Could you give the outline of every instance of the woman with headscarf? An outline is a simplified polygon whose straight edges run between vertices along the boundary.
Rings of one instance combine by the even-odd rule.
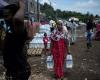
[[[63,29],[63,25],[61,21],[58,21],[57,23],[57,27],[51,34],[51,51],[53,55],[54,63],[54,69],[55,75],[57,79],[58,80],[62,80],[62,79],[64,76],[64,59],[67,53],[68,49],[67,48],[67,44],[64,43],[66,43],[65,38],[65,31]]]

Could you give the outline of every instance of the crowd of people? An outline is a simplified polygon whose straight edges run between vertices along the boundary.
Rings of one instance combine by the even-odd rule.
[[[25,48],[25,44],[28,39],[27,32],[24,25],[24,6],[25,8],[24,0],[19,0],[19,5],[14,4],[5,6],[4,9],[4,18],[7,28],[3,27],[4,24],[1,21],[0,28],[0,33],[4,30],[6,34],[5,36],[3,50],[2,55],[3,53],[4,66],[6,69],[6,80],[10,80],[8,79],[12,78],[12,80],[28,80],[29,77],[31,73],[31,69],[29,64],[27,60],[27,54],[24,49]],[[51,40],[50,50],[53,56],[54,64],[54,68],[55,76],[57,79],[58,80],[63,80],[64,76],[64,60],[69,52],[70,52],[69,47],[69,43],[74,44],[76,43],[77,37],[77,33],[76,31],[78,26],[76,24],[73,19],[72,19],[69,26],[65,25],[64,24],[62,20],[53,21],[53,23],[50,23],[51,29],[50,42]],[[92,37],[94,30],[94,26],[95,26],[92,19],[88,19],[90,20],[86,23],[87,41],[87,48],[90,49],[88,48],[92,47]],[[96,31],[95,38],[96,40],[100,40],[100,21],[96,26]],[[45,53],[46,53],[48,41],[49,40],[47,34],[48,33],[44,33],[44,39],[43,37],[44,47]],[[1,34],[0,35],[0,42],[1,40]]]

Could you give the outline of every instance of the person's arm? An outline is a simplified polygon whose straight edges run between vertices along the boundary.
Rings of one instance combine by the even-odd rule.
[[[13,19],[14,23],[15,32],[18,33],[25,31],[24,30],[24,6],[25,8],[24,0],[19,0],[19,9],[15,15]]]
[[[19,20],[23,22],[24,22],[24,9],[25,7],[24,0],[19,0],[19,9],[15,15],[14,18]]]

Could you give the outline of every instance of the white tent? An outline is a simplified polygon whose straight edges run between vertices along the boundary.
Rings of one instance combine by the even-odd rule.
[[[50,24],[53,24],[55,21],[54,20],[50,20]]]
[[[79,19],[74,17],[69,18],[69,21],[74,20],[75,21],[79,21]]]

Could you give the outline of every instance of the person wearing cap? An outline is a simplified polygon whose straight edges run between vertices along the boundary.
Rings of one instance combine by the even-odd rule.
[[[24,5],[24,0],[19,0],[19,1],[18,5],[14,4],[11,4],[4,7],[4,16],[5,22],[7,26],[7,29],[5,39],[3,54],[4,64],[5,69],[6,67],[6,80],[28,80],[31,71],[30,70],[30,66],[28,62],[27,61],[27,57],[24,50],[24,46],[26,41],[27,35],[24,25],[24,9],[25,3]]]
[[[57,27],[51,34],[51,52],[53,56],[54,64],[54,68],[55,76],[57,79],[58,80],[62,80],[64,76],[64,61],[66,54],[67,56],[68,50],[67,45],[65,39],[65,31],[63,29],[63,23],[59,21],[57,23]]]

